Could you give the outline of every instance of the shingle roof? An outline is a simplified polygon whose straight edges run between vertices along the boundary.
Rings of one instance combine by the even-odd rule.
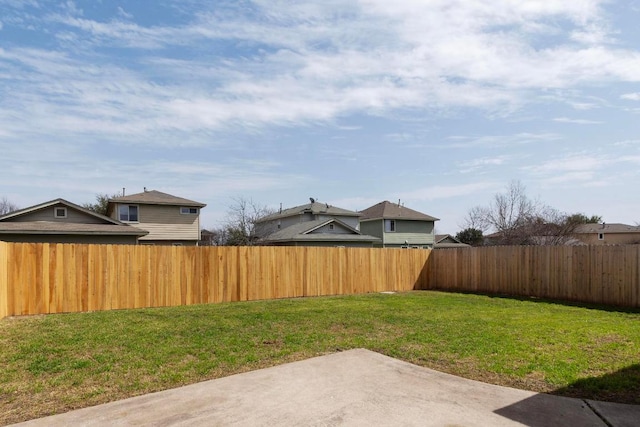
[[[601,224],[593,223],[588,224],[581,224],[576,228],[575,233],[585,234],[598,233],[640,233],[640,226],[634,226],[625,224],[617,223],[605,223]]]
[[[148,232],[126,224],[119,221],[97,213],[63,199],[59,198],[53,200],[12,212],[0,217],[0,234],[97,234],[120,235],[137,235],[142,236],[148,234]],[[62,205],[80,212],[92,217],[100,219],[103,223],[76,223],[61,221],[14,221],[15,219],[33,212],[57,205]]]
[[[325,219],[323,220],[307,221],[295,224],[278,231],[263,239],[268,242],[299,241],[339,241],[343,242],[348,241],[373,242],[381,240],[376,237],[368,235],[364,235],[341,221],[334,219]],[[330,223],[335,223],[344,228],[352,231],[352,234],[336,233],[311,233],[316,229]]]
[[[120,225],[114,224],[101,224],[71,223],[51,221],[33,221],[31,222],[0,222],[0,234],[66,234],[89,235],[93,234],[108,235],[136,235],[143,236],[149,233],[147,231],[124,224]]]
[[[353,211],[340,208],[331,205],[327,203],[314,202],[307,204],[285,209],[280,212],[269,215],[259,219],[257,222],[261,222],[268,221],[280,218],[284,218],[298,215],[306,213],[311,213],[315,215],[319,214],[339,216],[346,216],[359,217],[360,213]]]
[[[414,220],[429,221],[437,221],[440,219],[422,213],[389,201],[383,201],[360,212],[362,215],[360,219],[362,221],[381,219]]]
[[[199,207],[205,207],[206,204],[175,196],[155,190],[149,190],[141,193],[133,194],[109,199],[109,202],[118,203],[126,202],[127,203],[147,204],[164,205],[176,205],[190,207],[188,206]]]

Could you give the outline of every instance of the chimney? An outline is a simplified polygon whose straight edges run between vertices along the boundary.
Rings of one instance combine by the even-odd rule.
[[[122,195],[124,198],[125,194],[125,187],[123,187],[122,191]]]
[[[282,213],[282,201],[280,204],[279,213]]]
[[[604,221],[602,224],[602,229],[604,229],[606,224]]]

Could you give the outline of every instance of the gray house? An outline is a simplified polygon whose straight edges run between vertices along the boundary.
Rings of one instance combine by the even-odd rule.
[[[0,217],[0,240],[12,242],[66,243],[107,244],[137,244],[138,239],[148,234],[148,232],[86,209],[80,206],[59,198],[10,213]]]
[[[374,236],[362,234],[358,229],[359,218],[360,214],[356,212],[336,207],[310,199],[311,203],[282,210],[259,219],[255,225],[255,234],[261,243],[271,245],[310,246],[336,246],[371,247],[380,243],[380,239]]]
[[[360,212],[360,232],[377,237],[382,241],[376,246],[387,247],[429,249],[435,246],[435,222],[439,219],[388,201],[383,201]]]

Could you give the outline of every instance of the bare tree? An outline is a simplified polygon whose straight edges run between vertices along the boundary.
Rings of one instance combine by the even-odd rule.
[[[13,203],[8,200],[6,196],[1,199],[0,200],[0,216],[3,215],[19,210],[19,207]]]
[[[243,197],[233,198],[233,202],[229,207],[227,213],[227,218],[222,229],[216,231],[220,237],[220,241],[224,241],[224,245],[237,246],[250,246],[258,244],[261,237],[266,237],[256,233],[256,221],[274,212],[265,206],[260,206],[251,199],[247,199]]]
[[[566,244],[572,237],[579,222],[557,210],[527,196],[525,187],[518,181],[512,181],[507,187],[506,192],[496,194],[488,206],[480,206],[470,209],[465,222],[468,228],[480,229],[484,234],[488,231],[493,232],[488,236],[493,244],[512,245],[557,245]]]

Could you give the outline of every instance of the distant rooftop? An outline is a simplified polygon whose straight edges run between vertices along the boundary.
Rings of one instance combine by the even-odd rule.
[[[430,221],[438,221],[439,219],[423,213],[408,208],[396,203],[392,203],[388,201],[383,201],[360,212],[361,216],[360,220],[363,221],[381,219],[413,220]]]
[[[124,202],[127,203],[149,204],[162,205],[178,205],[182,206],[205,207],[206,204],[175,196],[155,190],[145,190],[144,192],[109,199],[109,202],[120,203]]]
[[[256,222],[262,222],[299,215],[306,213],[311,213],[315,215],[322,214],[340,216],[348,216],[359,217],[360,213],[336,207],[326,203],[315,201],[307,204],[285,209],[273,214],[261,218]]]

